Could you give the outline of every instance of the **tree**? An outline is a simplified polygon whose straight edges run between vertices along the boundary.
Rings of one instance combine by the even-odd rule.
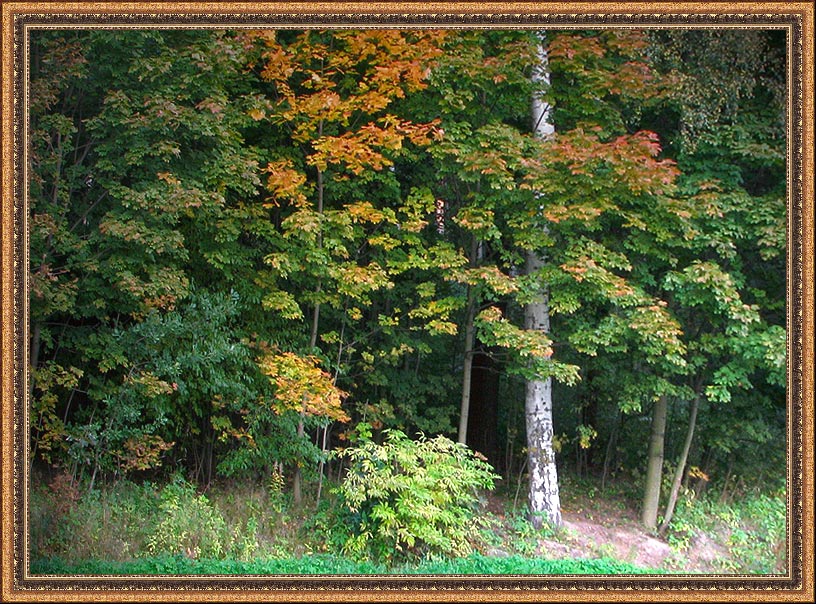
[[[664,354],[670,363],[682,364],[676,326],[663,308],[635,279],[618,276],[614,270],[632,270],[625,254],[614,250],[615,242],[593,234],[601,224],[611,224],[619,237],[628,229],[649,231],[643,215],[645,199],[666,213],[667,201],[665,195],[675,175],[672,163],[656,159],[659,150],[654,133],[642,132],[609,138],[623,123],[615,103],[621,81],[639,75],[648,81],[648,74],[637,61],[620,62],[634,55],[643,40],[636,32],[625,35],[586,36],[565,34],[554,37],[550,48],[562,63],[560,75],[580,89],[589,82],[593,96],[600,99],[614,97],[593,107],[591,116],[598,123],[587,133],[586,109],[579,101],[565,110],[573,115],[562,120],[567,126],[573,118],[576,126],[561,137],[552,136],[554,129],[543,106],[533,106],[538,135],[553,139],[544,149],[551,167],[566,162],[571,176],[559,171],[557,177],[544,167],[530,179],[538,193],[539,209],[546,221],[539,227],[546,238],[561,238],[568,251],[555,266],[534,249],[527,251],[527,273],[558,284],[557,310],[575,315],[584,301],[594,298],[607,307],[608,317],[595,315],[582,334],[597,344],[582,348],[587,352],[598,354],[597,343],[608,344],[622,336],[622,318],[655,363]],[[528,447],[530,451],[531,482],[530,493],[532,512],[545,509],[552,523],[559,523],[558,497],[552,440],[552,384],[531,380],[527,388]],[[526,307],[527,326],[551,330],[549,296],[543,296]],[[596,291],[571,295],[567,292],[576,289],[565,277],[581,288],[590,284]],[[540,479],[535,477],[535,462],[549,467]],[[542,50],[540,63],[546,69],[550,59]],[[626,91],[648,97],[648,89]],[[603,178],[607,169],[615,175],[610,181]],[[571,90],[569,100],[579,98]]]
[[[530,474],[529,503],[534,525],[540,528],[542,514],[550,525],[557,527],[561,524],[560,499],[553,441],[554,431],[552,417],[552,378],[548,376],[544,380],[536,379],[528,380],[526,385],[525,408],[528,460]],[[545,284],[538,293],[525,307],[525,329],[549,334],[551,328],[550,321],[549,295]],[[551,107],[537,93],[532,98],[532,120],[534,136],[545,141],[556,131],[551,119]],[[549,58],[542,42],[537,49],[537,63],[533,71],[533,78],[546,88],[550,83]],[[537,249],[527,249],[525,261],[525,273],[534,278],[538,278],[547,261]],[[544,237],[550,233],[546,226],[543,230]]]
[[[72,33],[68,46],[61,32],[38,32],[32,41],[35,48],[32,85],[44,88],[43,102],[32,106],[32,122],[37,127],[36,148],[46,149],[58,140],[58,155],[38,153],[32,166],[32,245],[38,264],[32,263],[32,313],[40,327],[33,330],[33,362],[48,368],[41,360],[46,352],[57,366],[84,368],[60,403],[62,464],[93,473],[119,471],[121,454],[148,438],[159,447],[160,417],[175,417],[180,396],[167,382],[144,370],[159,361],[142,357],[138,329],[150,317],[152,322],[179,308],[197,281],[199,287],[229,290],[230,281],[246,293],[247,289],[237,275],[251,271],[253,252],[230,238],[241,218],[240,202],[255,193],[258,183],[256,150],[246,144],[241,132],[252,121],[246,111],[248,82],[240,70],[242,49],[228,33],[139,31]],[[208,420],[212,409],[205,390],[191,397],[201,402],[199,420],[206,424],[201,443],[187,449],[192,458],[213,442]],[[70,83],[55,89],[53,66],[65,63],[70,58]],[[49,190],[58,195],[59,210],[44,207]],[[34,406],[48,398],[34,393]],[[218,60],[201,60],[211,51]]]
[[[269,107],[256,113],[259,120],[267,118],[285,131],[295,146],[277,151],[265,168],[270,196],[265,205],[279,212],[279,231],[270,240],[267,307],[291,319],[303,319],[306,305],[310,313],[306,351],[318,354],[322,334],[324,343],[338,346],[335,380],[339,375],[347,329],[362,318],[361,309],[372,305],[372,293],[393,288],[396,268],[378,260],[378,248],[389,250],[393,237],[375,239],[376,230],[400,225],[394,208],[379,209],[366,199],[372,186],[394,178],[375,176],[391,166],[407,145],[428,146],[433,132],[433,123],[416,124],[390,113],[394,101],[424,86],[426,62],[436,56],[439,32],[406,32],[394,30],[341,30],[330,32],[279,32],[270,30],[250,34],[264,43],[261,77],[271,84]],[[340,315],[340,332],[321,329],[321,310],[327,305]],[[301,501],[301,466],[294,466],[294,501]],[[287,291],[282,285],[284,279],[297,284],[297,291]],[[298,438],[304,438],[304,422],[298,422]],[[403,208],[409,216],[413,197]],[[367,186],[363,174],[374,174]]]
[[[674,267],[665,271],[662,286],[686,335],[688,367],[684,395],[677,401],[687,403],[689,420],[660,530],[662,534],[668,529],[692,448],[701,408],[705,417],[716,409],[724,410],[733,405],[745,408],[737,399],[753,399],[752,408],[768,408],[767,418],[742,429],[764,442],[777,417],[769,400],[761,404],[763,384],[781,384],[782,356],[770,352],[784,350],[784,320],[772,310],[771,300],[784,298],[784,286],[769,275],[784,274],[784,266],[772,264],[783,255],[784,139],[783,63],[780,38],[770,32],[754,31],[741,35],[726,31],[656,34],[652,49],[655,65],[677,83],[664,101],[677,115],[676,135],[670,138],[683,174],[681,193],[694,199],[691,217],[696,237],[678,254],[685,268]],[[702,92],[716,83],[721,94],[712,95]],[[721,434],[730,432],[729,421],[719,427]],[[763,223],[762,234],[754,230],[758,220]]]
[[[603,420],[634,415],[651,421],[626,423],[634,437],[619,445],[631,466],[648,470],[643,520],[656,527],[665,461],[678,462],[662,527],[666,527],[689,466],[721,478],[748,464],[767,477],[784,456],[763,455],[768,442],[784,436],[784,300],[785,192],[784,113],[777,104],[784,45],[779,33],[751,32],[740,46],[722,32],[550,31],[545,42],[528,30],[99,31],[34,33],[31,43],[31,457],[94,478],[154,471],[171,459],[204,483],[214,475],[264,476],[283,465],[293,470],[296,496],[305,473],[339,461],[327,454],[352,433],[342,424],[369,423],[376,442],[387,428],[449,434],[473,446],[475,367],[488,359],[503,389],[526,389],[528,414],[521,410],[522,394],[489,401],[495,415],[526,414],[531,511],[535,522],[559,523],[558,471],[569,459],[553,450],[554,422],[573,430],[578,455],[613,439]],[[649,422],[655,426],[652,456],[644,445]],[[707,94],[722,79],[723,96]]]

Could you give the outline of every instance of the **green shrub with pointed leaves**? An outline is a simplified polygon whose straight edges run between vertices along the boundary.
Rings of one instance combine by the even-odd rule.
[[[443,436],[428,438],[421,434],[414,441],[398,430],[386,430],[383,444],[378,444],[370,439],[370,431],[357,427],[362,437],[358,445],[338,453],[350,463],[349,471],[337,491],[344,505],[340,512],[350,532],[343,549],[345,554],[355,558],[369,557],[389,562],[431,554],[466,555],[471,552],[471,541],[478,538],[478,532],[484,521],[479,515],[480,491],[492,489],[497,478],[490,465],[462,444],[456,443]]]

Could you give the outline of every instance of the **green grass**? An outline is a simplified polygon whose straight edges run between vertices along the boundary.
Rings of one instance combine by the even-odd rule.
[[[370,562],[355,562],[341,557],[320,554],[286,559],[262,559],[250,561],[224,560],[193,560],[182,556],[146,558],[125,562],[91,560],[71,565],[58,558],[32,560],[30,571],[34,575],[279,575],[291,574],[314,575],[370,575],[393,574],[453,575],[549,575],[662,574],[659,570],[640,568],[610,559],[548,560],[515,556],[500,558],[474,554],[465,558],[424,560],[416,564],[408,564],[389,568],[384,565]]]

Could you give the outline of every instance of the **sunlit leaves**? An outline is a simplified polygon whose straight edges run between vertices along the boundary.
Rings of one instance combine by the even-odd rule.
[[[666,277],[665,287],[671,291],[675,291],[678,299],[684,304],[690,307],[705,305],[716,312],[725,316],[729,321],[726,327],[726,333],[733,335],[746,335],[748,326],[759,321],[758,309],[742,302],[740,295],[735,285],[733,277],[715,264],[708,262],[697,262],[690,265],[681,272],[671,272]]]
[[[335,387],[330,375],[319,367],[319,360],[312,356],[300,356],[292,352],[272,351],[260,359],[259,364],[263,373],[269,377],[275,387],[274,402],[275,409],[279,412],[290,410],[338,421],[349,421],[348,417],[341,407],[342,401],[347,394]]]

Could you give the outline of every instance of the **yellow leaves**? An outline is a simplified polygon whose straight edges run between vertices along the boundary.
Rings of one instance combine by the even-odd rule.
[[[275,40],[269,43],[269,46],[276,45],[262,55],[266,61],[265,66],[261,73],[261,77],[266,81],[279,82],[285,82],[296,72],[296,64],[291,54],[286,51],[281,47],[277,46]]]
[[[473,286],[480,285],[484,285],[494,292],[500,295],[508,295],[518,291],[518,286],[515,280],[511,277],[505,274],[497,266],[483,266],[485,267],[468,268],[460,270],[454,270],[454,276],[456,280]]]
[[[702,480],[702,481],[709,482],[711,477],[707,474],[697,466],[689,466],[688,473],[690,477]]]
[[[497,306],[492,306],[483,310],[476,316],[476,323],[480,332],[480,337],[485,343],[506,348],[513,351],[522,359],[549,360],[553,354],[552,343],[547,334],[539,330],[522,329],[514,325],[504,317],[502,311]]]
[[[180,186],[181,181],[169,172],[157,172],[157,178],[169,184],[174,187]]]
[[[440,45],[448,33],[440,30],[412,31],[389,29],[379,30],[368,29],[364,30],[345,30],[335,33],[336,38],[344,44],[343,52],[337,53],[343,56],[356,58],[356,62],[375,66],[358,80],[376,88],[385,88],[391,95],[400,97],[409,91],[417,90],[424,87],[428,74],[431,60],[441,54]],[[344,66],[347,69],[353,66],[352,62],[347,60]]]
[[[430,144],[429,134],[434,129],[432,124],[415,125],[410,122],[387,115],[374,122],[369,122],[358,129],[334,136],[323,136],[311,142],[314,152],[308,159],[309,163],[324,171],[331,165],[342,165],[354,175],[359,175],[369,169],[377,171],[394,164],[385,152],[397,153],[401,151],[406,140],[419,145]]]
[[[587,271],[587,267],[580,266],[562,265],[561,268],[566,272],[572,275],[576,282],[582,282],[584,279],[584,275]]]
[[[482,311],[479,315],[480,320],[491,323],[496,322],[502,320],[503,316],[502,312],[498,307],[494,306],[490,306]]]
[[[154,398],[158,396],[171,394],[175,390],[174,385],[162,380],[150,372],[142,372],[125,377],[124,384],[133,387],[137,387],[141,389],[144,396],[150,398]]]
[[[474,207],[466,207],[461,209],[457,215],[453,217],[453,221],[461,227],[470,231],[481,232],[495,228],[494,219],[494,214],[491,210]]]
[[[265,295],[262,301],[262,305],[266,309],[277,311],[283,318],[294,320],[300,320],[304,317],[302,311],[296,300],[290,293],[280,290],[276,290],[270,292]]]
[[[683,332],[678,322],[668,311],[664,302],[653,300],[650,304],[645,304],[634,309],[629,318],[629,328],[638,333],[646,345],[647,350],[681,366],[685,365],[685,361],[679,356],[685,353],[685,347],[681,339]]]
[[[458,327],[456,323],[451,322],[438,319],[432,319],[426,323],[425,327],[428,332],[434,335],[456,335],[458,331]]]
[[[376,290],[393,288],[393,284],[389,279],[386,271],[377,262],[372,262],[365,266],[360,266],[356,264],[347,264],[331,267],[330,274],[337,281],[337,292],[355,299],[360,299],[366,294]]]
[[[578,444],[581,449],[587,449],[592,446],[592,442],[598,435],[597,431],[591,426],[581,424],[577,428],[577,440]]]
[[[394,223],[396,222],[392,215],[376,208],[369,201],[361,201],[347,204],[345,208],[354,223],[364,223],[377,224],[385,222]]]
[[[581,204],[572,205],[548,206],[544,211],[544,216],[550,221],[554,223],[558,223],[564,220],[569,219],[588,222],[597,218],[604,212],[604,208],[599,205]]]
[[[342,401],[348,394],[335,386],[330,375],[319,367],[319,359],[311,355],[301,356],[294,353],[271,350],[259,360],[259,366],[264,374],[268,376],[275,387],[273,408],[276,412],[293,411],[346,423],[350,419],[341,407]]]
[[[401,244],[400,240],[395,238],[388,234],[384,233],[379,233],[368,237],[368,244],[374,247],[379,247],[386,251],[392,250],[396,248]]]
[[[264,170],[268,175],[267,180],[267,189],[271,194],[264,206],[269,207],[278,207],[284,199],[290,201],[299,207],[306,206],[308,202],[303,190],[306,183],[306,176],[294,168],[292,161],[288,159],[279,159],[269,163]]]
[[[375,118],[395,100],[405,96],[406,92],[421,88],[429,74],[430,61],[441,52],[438,45],[446,35],[438,32],[391,30],[338,30],[329,32],[306,31],[290,42],[283,42],[273,33],[254,33],[249,36],[262,38],[267,47],[263,55],[265,63],[260,77],[275,84],[275,119],[290,126],[293,140],[304,143],[311,142],[314,151],[307,161],[324,172],[329,165],[343,165],[356,176],[368,169],[380,170],[393,164],[384,152],[399,152],[407,139],[417,145],[427,145],[437,134],[432,124],[415,125],[389,116]],[[262,120],[266,111],[257,107],[248,112],[253,119]],[[362,122],[362,126],[349,129],[352,118]],[[349,85],[350,81],[359,82],[356,88]]]

